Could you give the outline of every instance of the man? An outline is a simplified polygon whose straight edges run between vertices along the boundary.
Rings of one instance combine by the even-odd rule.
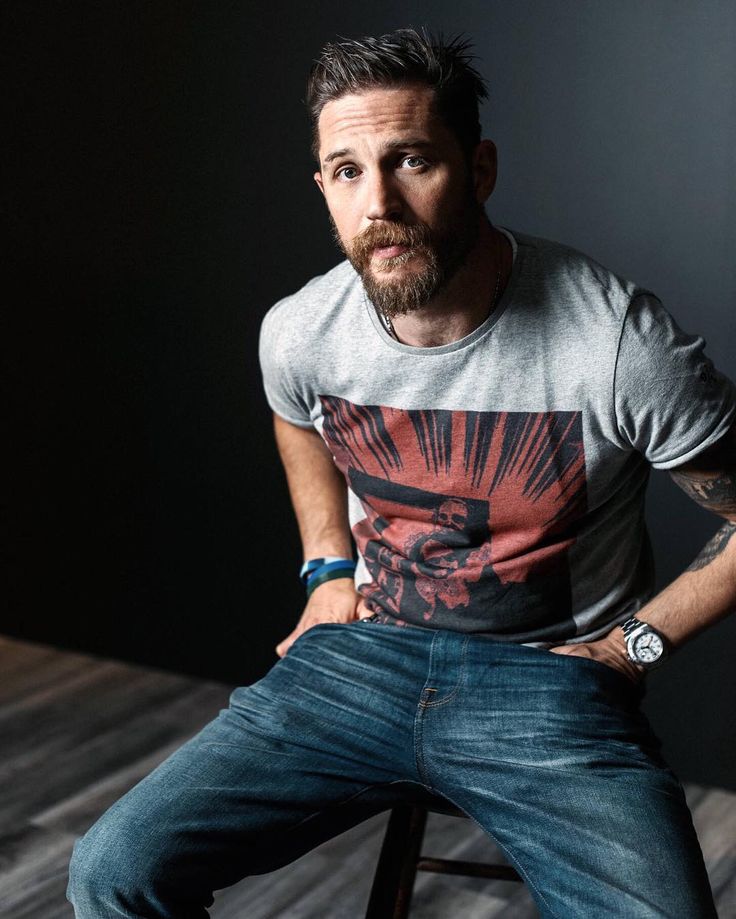
[[[346,261],[273,306],[263,321],[260,352],[265,386],[303,544],[308,601],[296,628],[276,647],[280,660],[260,682],[234,690],[227,709],[109,810],[75,847],[68,893],[79,916],[203,917],[215,891],[250,873],[268,872],[397,801],[445,796],[470,814],[510,857],[545,917],[715,917],[712,894],[684,795],[639,707],[646,673],[696,633],[729,613],[736,601],[735,389],[704,355],[702,339],[684,334],[654,296],[572,249],[492,225],[483,210],[496,181],[496,147],[479,136],[478,102],[486,93],[465,45],[402,30],[392,35],[328,44],[312,70],[308,87],[319,186]],[[694,500],[726,521],[688,571],[655,598],[643,510],[648,467],[665,468]],[[360,555],[354,572],[352,537]]]

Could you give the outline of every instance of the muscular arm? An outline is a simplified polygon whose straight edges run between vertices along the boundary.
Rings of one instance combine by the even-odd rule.
[[[716,444],[689,463],[671,470],[671,477],[695,502],[724,519],[723,524],[687,569],[638,613],[636,617],[650,623],[664,634],[675,648],[736,609],[736,473],[736,424]]]
[[[639,611],[637,618],[652,625],[668,639],[673,651],[700,632],[736,610],[736,424],[717,443],[690,462],[670,471],[673,479],[695,502],[724,519],[723,524],[687,569]],[[636,681],[645,671],[628,660],[623,629],[617,625],[602,639],[579,646],[572,645],[551,649],[561,653],[580,653],[599,658],[625,672]]]
[[[331,454],[318,432],[293,425],[274,414],[274,432],[279,453],[286,475],[291,501],[297,519],[305,560],[330,555],[352,558],[352,547],[347,509],[347,492],[344,479],[334,462]],[[300,634],[320,622],[336,621],[341,622],[353,620],[359,598],[351,578],[340,578],[321,584],[312,594],[296,627],[275,649],[281,658]]]

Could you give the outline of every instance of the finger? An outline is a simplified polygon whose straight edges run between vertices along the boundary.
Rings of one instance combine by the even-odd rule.
[[[293,632],[289,636],[276,646],[275,650],[279,657],[284,657],[291,645],[296,639],[299,636]]]

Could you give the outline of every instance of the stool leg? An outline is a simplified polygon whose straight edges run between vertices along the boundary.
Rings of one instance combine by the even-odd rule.
[[[427,817],[427,809],[421,806],[397,805],[392,810],[375,873],[365,919],[404,919],[408,916]]]

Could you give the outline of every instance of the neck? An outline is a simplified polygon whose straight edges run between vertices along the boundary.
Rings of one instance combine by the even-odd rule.
[[[487,219],[482,218],[478,239],[463,265],[438,295],[414,312],[393,318],[392,323],[395,336],[404,344],[420,347],[432,347],[451,343],[467,336],[484,322],[501,297],[511,269],[512,251],[506,236],[491,226]]]

